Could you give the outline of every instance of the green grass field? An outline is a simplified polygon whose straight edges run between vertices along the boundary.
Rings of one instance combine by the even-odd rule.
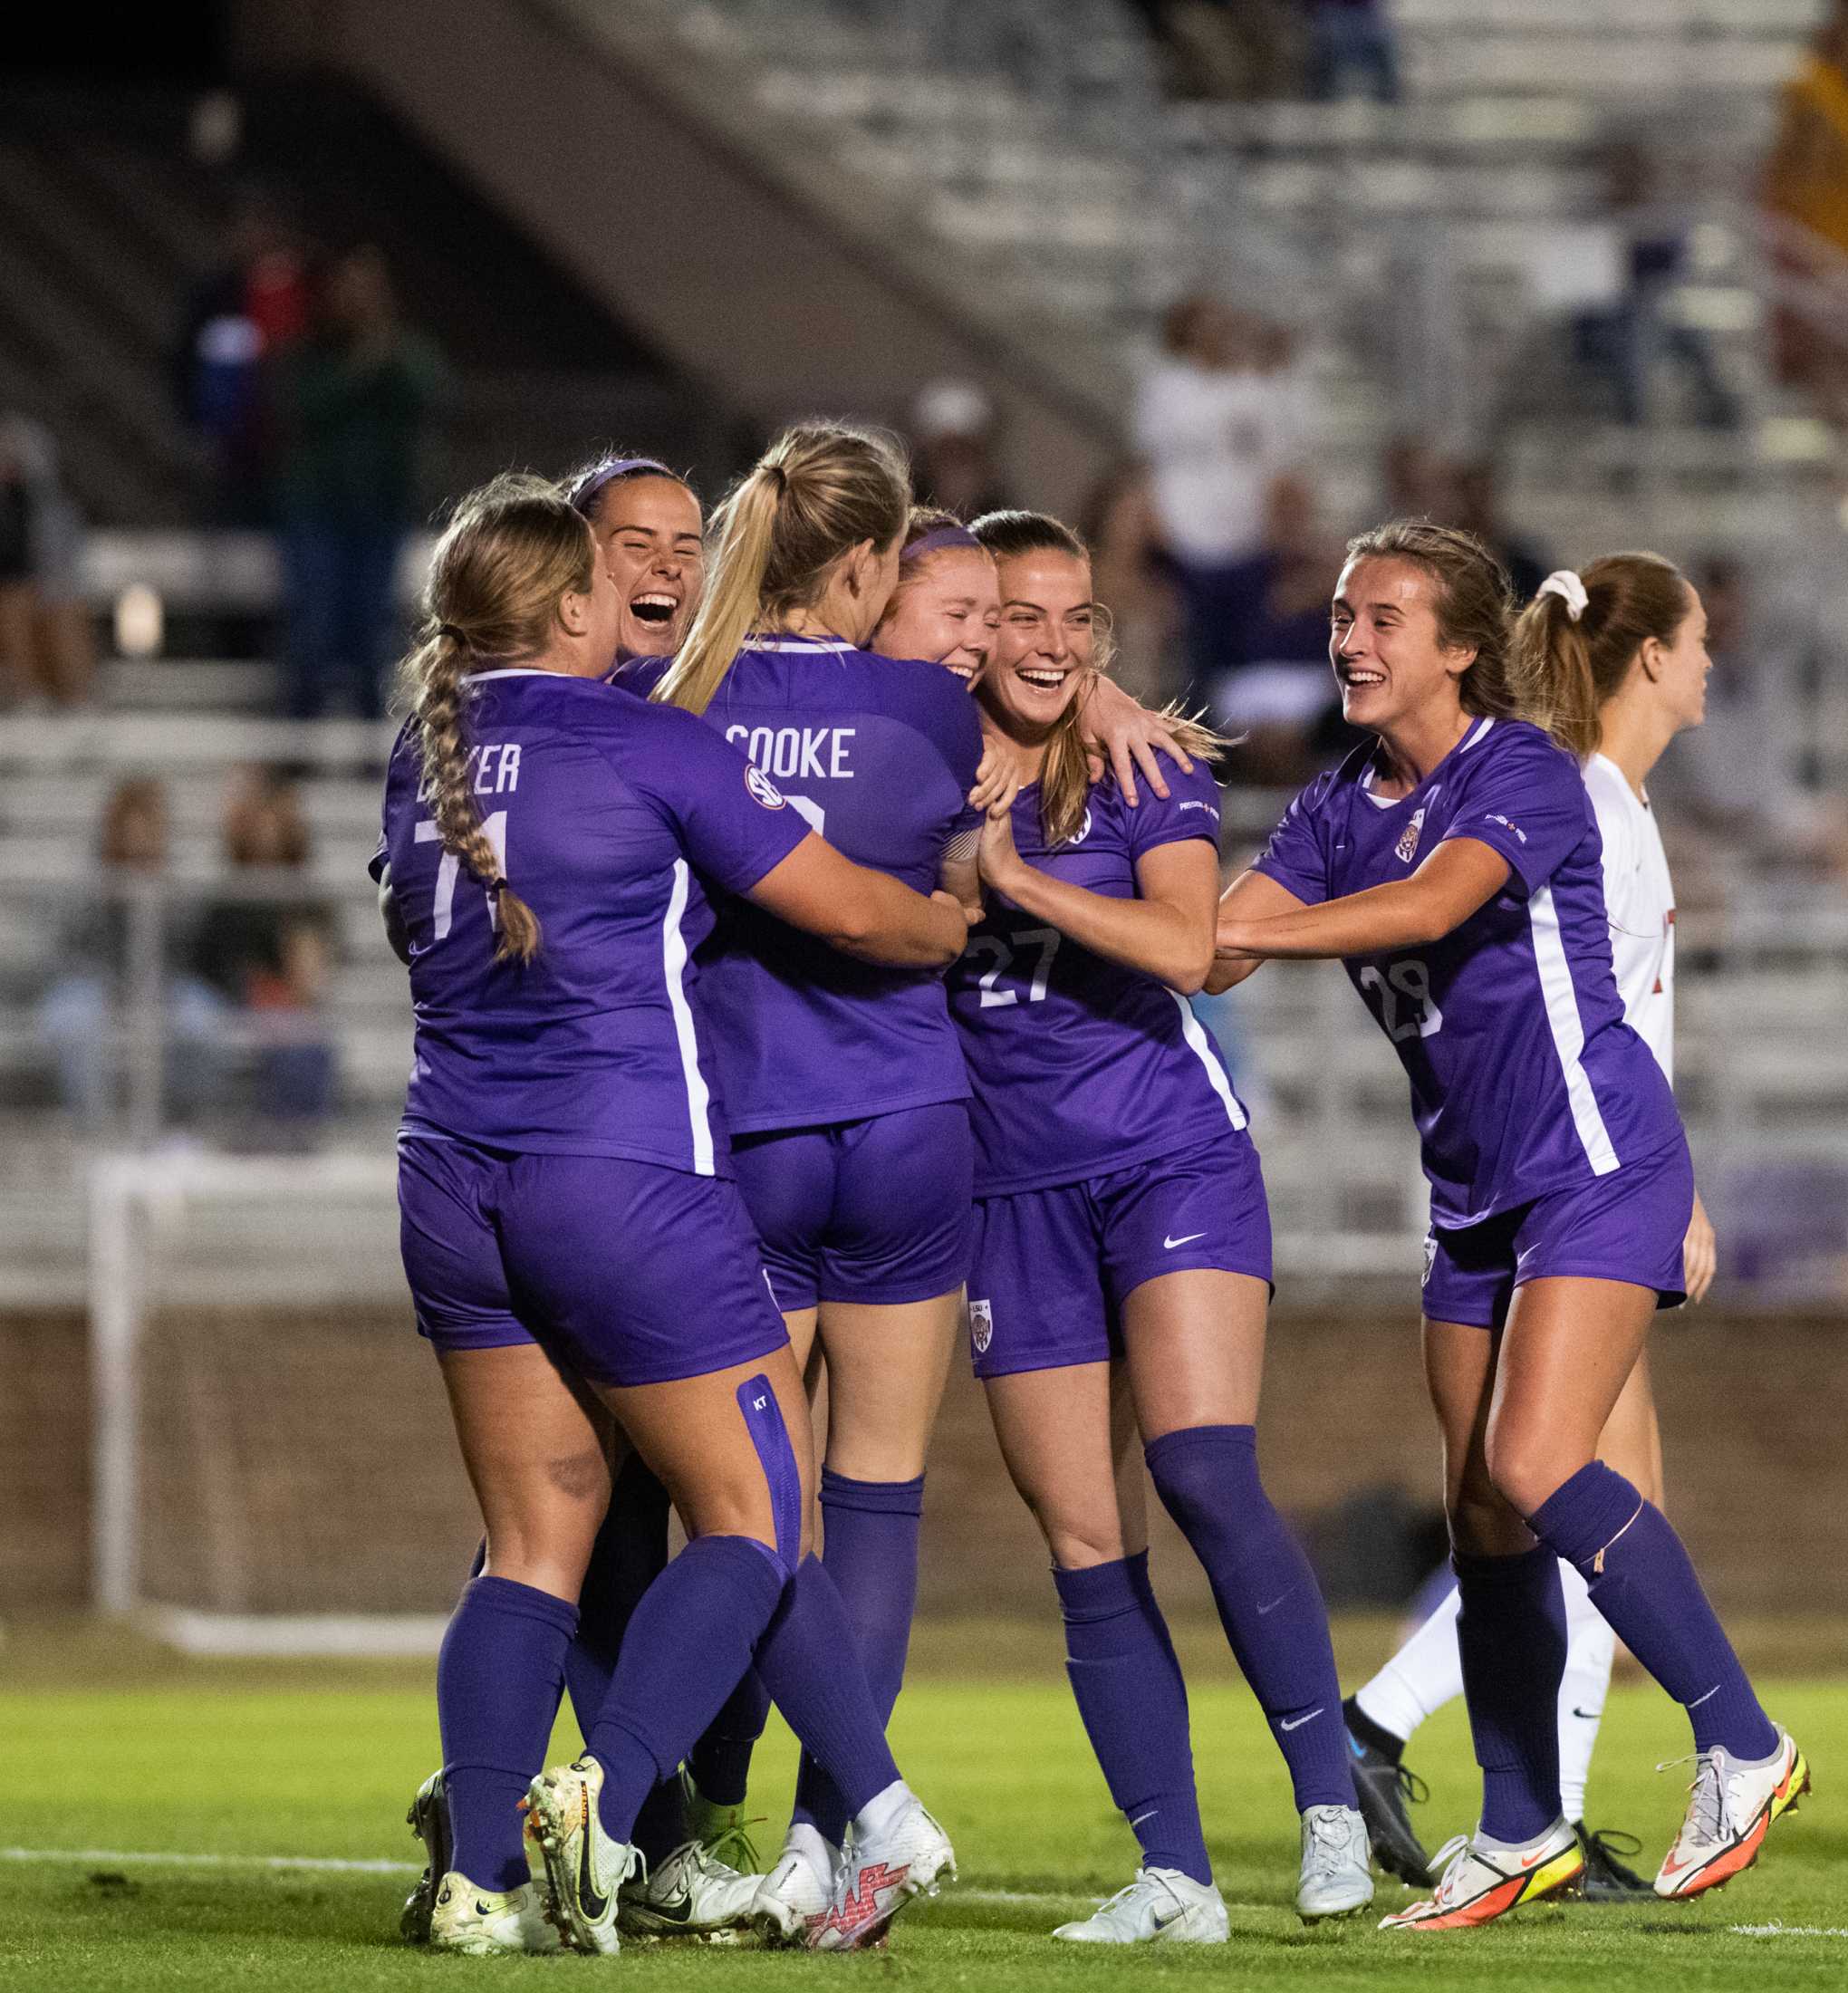
[[[1049,1929],[1131,1878],[1134,1848],[1089,1757],[1047,1639],[974,1626],[920,1630],[919,1661],[893,1725],[900,1761],[956,1839],[963,1880],[940,1901],[901,1920],[888,1953],[837,1959],[688,1947],[630,1947],[611,1964],[576,1958],[481,1961],[414,1954],[395,1942],[396,1920],[415,1849],[400,1821],[411,1789],[436,1759],[427,1667],[185,1663],[91,1633],[18,1639],[0,1655],[0,1986],[48,1993],[170,1987],[197,1992],[552,1983],[619,1971],[635,1988],[770,1988],[843,1974],[857,1986],[1029,1989],[1212,1983],[1343,1988],[1481,1987],[1498,1978],[1527,1988],[1735,1988],[1746,1973],[1782,1988],[1848,1985],[1848,1840],[1832,1769],[1848,1757],[1848,1680],[1768,1678],[1767,1703],[1805,1742],[1819,1790],[1774,1836],[1761,1867],[1695,1905],[1624,1910],[1542,1906],[1480,1934],[1419,1939],[1378,1934],[1372,1921],[1305,1931],[1292,1912],[1296,1829],[1278,1758],[1249,1698],[1207,1631],[1190,1630],[1181,1642],[1194,1688],[1194,1740],[1209,1841],[1233,1924],[1229,1947],[1089,1953],[1051,1943]],[[1641,1834],[1651,1868],[1678,1818],[1689,1773],[1653,1767],[1687,1748],[1684,1721],[1651,1686],[1631,1682],[1615,1689],[1594,1775],[1593,1822]],[[1473,1775],[1460,1709],[1428,1725],[1412,1760],[1433,1788],[1419,1823],[1432,1845],[1472,1819]],[[775,1728],[760,1752],[754,1808],[781,1825],[794,1746]],[[1344,1675],[1383,1650],[1383,1632],[1343,1638]],[[276,1856],[321,1858],[326,1868],[265,1866]],[[1410,1892],[1382,1882],[1379,1909],[1398,1907]]]

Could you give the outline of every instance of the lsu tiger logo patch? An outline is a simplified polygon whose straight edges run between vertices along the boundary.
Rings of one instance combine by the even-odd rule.
[[[1395,854],[1401,862],[1410,864],[1416,853],[1422,825],[1426,814],[1426,806],[1420,806],[1414,814],[1405,828],[1395,848]]]
[[[988,1299],[970,1300],[968,1310],[972,1343],[975,1353],[979,1355],[987,1353],[992,1342],[993,1325],[991,1303]]]

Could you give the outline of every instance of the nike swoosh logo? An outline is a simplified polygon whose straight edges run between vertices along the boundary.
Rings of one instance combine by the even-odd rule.
[[[608,1908],[608,1898],[596,1892],[591,1855],[593,1825],[591,1815],[589,1794],[585,1792],[582,1797],[582,1824],[580,1847],[578,1889],[580,1904],[588,1918],[593,1922],[602,1919]]]
[[[1279,1727],[1282,1731],[1288,1732],[1305,1724],[1323,1712],[1324,1705],[1296,1719],[1291,1720],[1287,1719],[1280,1721]]]
[[[1603,1712],[1587,1712],[1574,1706],[1572,1710],[1573,1716],[1584,1720],[1598,1721]]]
[[[686,1893],[673,1902],[650,1902],[646,1906],[650,1914],[673,1923],[683,1924],[689,1922],[694,1911],[690,1893]]]
[[[1190,1235],[1186,1235],[1179,1238],[1164,1236],[1163,1245],[1165,1249],[1172,1249],[1206,1237],[1207,1233],[1203,1231]]]

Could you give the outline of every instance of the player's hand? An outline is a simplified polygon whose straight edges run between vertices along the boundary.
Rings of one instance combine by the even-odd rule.
[[[1001,796],[1018,785],[1014,782],[1012,757],[997,751],[994,742],[985,739],[983,755],[977,769],[975,785],[967,795],[971,807],[986,811]]]
[[[1684,1286],[1689,1304],[1699,1305],[1709,1292],[1717,1269],[1717,1236],[1697,1190],[1691,1218],[1684,1241]]]
[[[978,870],[985,883],[1005,893],[1009,881],[1025,868],[1013,835],[1012,809],[1020,785],[1010,778],[1004,793],[989,807],[983,825],[977,852]]]
[[[1156,757],[1159,748],[1186,772],[1192,773],[1194,763],[1163,718],[1149,711],[1102,673],[1095,673],[1083,697],[1079,729],[1092,782],[1098,781],[1108,766],[1131,807],[1138,806],[1137,769],[1141,769],[1155,794],[1165,800],[1170,794]]]
[[[972,910],[954,894],[941,888],[931,891],[929,898],[955,910],[963,921],[966,929],[976,924],[982,916],[979,905]]]

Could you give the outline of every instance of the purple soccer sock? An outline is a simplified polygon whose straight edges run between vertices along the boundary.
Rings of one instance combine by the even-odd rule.
[[[1483,1775],[1482,1833],[1503,1843],[1519,1845],[1547,1831],[1561,1815],[1557,1699],[1568,1646],[1565,1612],[1557,1556],[1543,1545],[1528,1552],[1505,1557],[1453,1556],[1460,1602],[1457,1635],[1476,1757]]]
[[[1065,1628],[1068,1677],[1089,1739],[1112,1796],[1137,1837],[1145,1866],[1176,1869],[1204,1885],[1213,1881],[1198,1806],[1186,1691],[1161,1614],[1148,1583],[1146,1554],[1084,1569],[1053,1569]]]
[[[754,1666],[746,1671],[689,1754],[688,1768],[700,1796],[720,1805],[737,1806],[745,1804],[755,1748],[765,1728],[771,1699]]]
[[[812,1554],[804,1560],[756,1648],[757,1673],[806,1752],[815,1758],[837,1787],[850,1819],[900,1776],[885,1740],[883,1723],[857,1655],[851,1622],[835,1584],[820,1560]]]
[[[442,1642],[437,1670],[437,1699],[444,1759],[444,1779],[454,1837],[453,1868],[484,1891],[505,1892],[529,1881],[520,1804],[541,1769],[560,1700],[565,1651],[577,1622],[577,1608],[551,1593],[498,1576],[480,1575],[467,1584]]]
[[[663,1486],[637,1454],[630,1453],[616,1473],[608,1513],[596,1538],[580,1594],[578,1632],[564,1660],[565,1683],[582,1733],[587,1739],[609,1690],[625,1631],[640,1600],[668,1565],[669,1500]],[[659,1782],[638,1813],[632,1837],[652,1868],[689,1837],[678,1775]]]
[[[1342,1718],[1340,1691],[1323,1600],[1309,1562],[1266,1495],[1257,1470],[1254,1426],[1218,1425],[1179,1430],[1147,1445],[1144,1456],[1160,1497],[1206,1570],[1228,1642],[1272,1729],[1288,1767],[1299,1813],[1317,1805],[1356,1806]]]
[[[819,1498],[824,1519],[823,1564],[841,1595],[878,1714],[888,1724],[901,1687],[916,1599],[919,1543],[925,1478],[892,1483],[864,1482],[823,1468]],[[813,1757],[804,1755],[799,1773],[792,1824],[811,1823],[833,1846],[841,1845],[850,1815],[839,1792]]]
[[[1680,1539],[1665,1516],[1623,1477],[1596,1460],[1570,1478],[1527,1519],[1535,1535],[1558,1555],[1574,1564],[1586,1580],[1593,1602],[1622,1641],[1663,1689],[1688,1710],[1698,1751],[1718,1746],[1743,1760],[1763,1760],[1778,1747],[1778,1739],[1708,1602]]]
[[[630,1621],[608,1693],[586,1742],[605,1773],[599,1810],[605,1831],[619,1841],[631,1841],[638,1813],[654,1786],[675,1774],[683,1757],[740,1678],[787,1584],[784,1566],[764,1545],[746,1536],[716,1535],[695,1538],[649,1588]]]

